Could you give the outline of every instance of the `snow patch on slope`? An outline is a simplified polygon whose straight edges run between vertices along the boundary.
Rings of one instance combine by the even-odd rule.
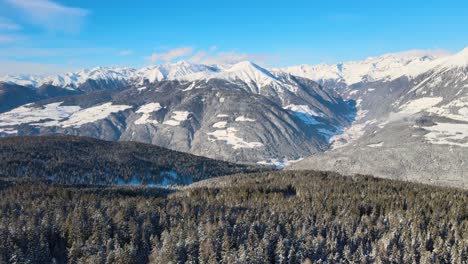
[[[79,127],[85,124],[92,123],[106,118],[110,116],[111,114],[123,111],[132,108],[132,106],[124,105],[114,105],[111,103],[106,103],[104,104],[95,106],[81,110],[72,114],[69,119],[60,123],[59,126],[66,128],[69,127]]]
[[[468,122],[468,96],[464,96],[459,98],[439,107],[433,107],[427,110],[428,112],[452,119],[460,121],[463,121]]]
[[[236,135],[236,131],[237,133],[239,131],[235,128],[225,128],[227,129],[217,130],[213,132],[207,133],[208,137],[209,140],[213,142],[217,140],[221,141],[225,141],[226,144],[231,145],[233,149],[250,148],[258,148],[263,146],[263,144],[259,142],[248,142],[241,138]]]
[[[151,119],[151,114],[158,111],[163,108],[161,106],[158,102],[153,102],[155,103],[151,103],[144,105],[143,105],[135,112],[143,115],[137,120],[135,122],[136,125],[153,124],[158,124],[158,120]]]
[[[429,141],[431,144],[451,145],[463,147],[468,147],[468,124],[446,123],[437,123],[436,125],[428,127],[423,127],[430,132],[425,135],[425,139]]]
[[[302,158],[300,158],[296,160],[280,159],[271,159],[263,161],[258,161],[257,164],[262,165],[274,166],[277,169],[282,169],[300,161],[304,159]]]
[[[227,124],[227,122],[225,121],[220,121],[222,122],[218,122],[212,125],[214,126],[211,127],[216,128],[226,128]]]
[[[249,118],[248,118],[244,116],[240,116],[236,118],[235,121],[238,122],[254,122],[257,120]]]
[[[188,120],[190,115],[191,115],[191,112],[185,111],[174,111],[172,114],[171,119],[164,121],[163,124],[171,126],[177,126],[181,124],[181,122]]]
[[[284,109],[292,111],[294,114],[306,124],[309,125],[313,125],[322,124],[321,122],[317,121],[315,117],[320,115],[318,113],[314,111],[307,105],[296,105],[292,104],[285,107],[284,108]]]
[[[60,120],[70,117],[74,113],[82,109],[78,106],[62,106],[63,102],[58,102],[45,105],[41,107],[36,107],[32,104],[24,105],[7,112],[0,114],[0,127],[12,126],[16,125],[32,123],[36,123],[35,125],[40,126],[52,126],[57,125]],[[44,121],[41,123],[37,123],[36,122]]]
[[[401,111],[399,112],[403,113],[412,114],[420,112],[424,110],[426,110],[438,104],[443,101],[443,97],[422,97],[424,98],[420,98],[410,101],[404,105],[400,106]]]

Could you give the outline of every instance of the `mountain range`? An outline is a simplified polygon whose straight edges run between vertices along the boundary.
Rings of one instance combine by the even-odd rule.
[[[230,65],[201,65],[183,61],[138,69],[102,67],[54,76],[0,76],[0,136],[22,135],[63,134],[86,136],[115,141],[135,141],[149,143],[180,151],[234,162],[268,164],[295,169],[335,170],[347,175],[358,173],[466,188],[468,181],[468,166],[466,161],[468,141],[468,48],[458,53],[415,51],[383,55],[358,61],[326,65],[303,65],[277,69],[267,69],[248,61]]]

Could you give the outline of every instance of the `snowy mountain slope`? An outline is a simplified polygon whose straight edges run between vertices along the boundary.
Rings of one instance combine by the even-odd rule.
[[[313,66],[303,65],[289,67],[276,70],[290,73],[297,76],[311,79],[315,81],[324,82],[328,80],[332,80],[338,82],[342,82],[348,85],[356,84],[360,82],[387,81],[393,80],[403,76],[414,77],[428,70],[434,66],[433,61],[439,59],[446,57],[449,53],[441,51],[427,51],[417,50],[397,53],[387,54],[377,57],[370,57],[361,61],[353,61],[327,65],[328,64],[321,64]]]
[[[334,93],[323,89],[312,81],[300,78],[285,79],[269,76],[276,79],[275,83],[263,85],[261,91],[271,91],[287,85],[296,86],[295,93],[288,90],[278,94],[258,93],[246,87],[246,83],[238,79],[229,80],[216,78],[194,81],[161,81],[141,87],[133,87],[117,90],[100,90],[72,96],[53,98],[21,106],[0,114],[0,134],[4,136],[48,134],[58,133],[87,136],[109,140],[121,140],[145,142],[177,150],[224,160],[253,163],[275,159],[295,160],[313,153],[325,150],[328,146],[329,135],[322,132],[337,133],[351,122],[347,115],[354,109]],[[307,122],[305,118],[317,120],[313,123]]]
[[[373,174],[379,176],[468,188],[468,164],[465,159],[468,155],[468,48],[458,53],[432,62],[433,67],[425,72],[410,79],[406,77],[387,82],[376,82],[351,86],[345,89],[346,95],[358,101],[358,114],[354,123],[342,134],[331,140],[335,140],[333,149],[322,155],[314,155],[292,166],[298,169],[315,169],[336,170],[347,174],[360,173]]]
[[[48,85],[43,85],[37,88],[33,88],[14,84],[4,83],[0,83],[0,113],[10,110],[16,107],[24,104],[33,102],[44,99],[49,98],[60,96],[66,96],[70,95],[77,94],[77,92]]]
[[[35,87],[39,87],[42,85],[46,84],[69,89],[77,89],[81,85],[85,83],[89,80],[100,81],[111,83],[118,83],[122,86],[125,86],[132,77],[136,74],[136,70],[129,68],[119,68],[97,67],[92,69],[89,69],[52,76],[19,76],[11,75],[0,77],[0,82],[11,83],[15,83],[19,85]]]
[[[34,104],[22,105],[42,98],[21,102],[0,113],[0,136],[61,133],[88,136],[111,140],[128,140],[146,142],[199,155],[239,162],[257,162],[281,166],[294,163],[291,168],[338,170],[342,173],[368,173],[384,177],[393,177],[425,182],[450,185],[466,184],[465,161],[467,146],[468,87],[467,66],[468,48],[452,56],[441,52],[410,52],[386,55],[361,61],[330,65],[308,66],[269,70],[250,62],[242,62],[232,65],[214,66],[200,65],[184,62],[147,67],[142,69],[95,69],[67,75],[66,87],[49,84],[44,91],[80,91],[78,95],[47,99]],[[30,92],[40,88],[24,87]],[[316,154],[297,163],[303,157]],[[37,78],[30,81],[41,83]]]
[[[135,71],[134,74],[128,76],[127,79],[136,81],[142,84],[145,82],[153,83],[158,81],[167,80],[194,80],[203,79],[207,77],[220,71],[220,69],[215,66],[211,66],[191,63],[186,61],[179,61],[181,62],[163,64],[155,66],[151,66],[142,68]]]
[[[150,66],[139,69],[135,69],[127,67],[118,68],[106,67],[100,67],[51,76],[16,76],[12,75],[4,76],[0,76],[0,82],[22,85],[22,86],[39,87],[46,84],[73,90],[80,89],[80,87],[90,81],[98,82],[103,84],[104,89],[120,88],[134,84],[142,84],[146,81],[152,83],[163,80],[167,80],[184,79],[187,75],[187,79],[200,79],[204,77],[204,73],[207,74],[217,72],[217,68],[209,66],[194,64],[183,61],[171,64],[163,64],[154,66]]]

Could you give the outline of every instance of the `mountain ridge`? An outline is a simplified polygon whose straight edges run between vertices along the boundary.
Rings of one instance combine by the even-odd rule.
[[[80,94],[44,99],[5,110],[0,115],[0,136],[62,133],[94,137],[109,140],[127,140],[145,142],[177,150],[234,162],[270,164],[280,167],[293,164],[291,168],[321,169],[372,175],[372,168],[379,177],[403,178],[419,181],[453,185],[464,184],[467,178],[459,168],[464,168],[463,157],[467,151],[468,99],[468,69],[467,64],[468,48],[460,52],[452,55],[441,53],[431,54],[421,51],[382,55],[359,62],[344,63],[330,66],[336,70],[345,71],[352,66],[360,63],[347,82],[345,77],[337,75],[335,79],[315,79],[316,75],[302,77],[283,70],[263,68],[251,62],[242,62],[227,66],[201,66],[187,61],[146,68],[146,73],[158,67],[152,76],[159,81],[152,82],[144,77],[123,78],[124,83],[102,80],[88,80],[76,88]],[[97,68],[86,72],[94,76],[100,76]],[[438,174],[441,170],[446,174],[441,179]],[[447,151],[453,152],[454,156],[444,155]],[[440,161],[429,163],[432,157]],[[370,162],[378,155],[378,162]],[[65,91],[76,91],[66,87]],[[330,71],[331,76],[337,72]]]

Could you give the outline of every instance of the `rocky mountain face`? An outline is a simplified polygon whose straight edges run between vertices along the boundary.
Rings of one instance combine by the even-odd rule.
[[[331,150],[322,155],[314,155],[292,166],[293,169],[313,169],[333,170],[348,174],[362,173],[385,177],[467,188],[468,182],[468,96],[468,48],[459,53],[430,61],[426,71],[415,76],[407,75],[389,80],[362,82],[346,86],[341,92],[342,96],[357,101],[358,112],[356,120],[344,133],[333,138],[334,143]]]
[[[3,99],[0,117],[0,136],[29,135],[58,133],[87,136],[109,140],[127,140],[144,142],[199,155],[236,162],[271,164],[281,167],[308,156],[312,156],[290,167],[294,169],[310,169],[335,170],[345,174],[361,173],[431,183],[465,187],[467,183],[468,95],[467,59],[468,49],[453,55],[442,52],[415,51],[385,55],[354,62],[346,62],[333,65],[297,66],[281,69],[266,69],[248,61],[232,65],[200,65],[184,62],[146,67],[141,69],[121,68],[98,68],[51,77],[23,76],[0,77],[5,86],[16,87],[0,91],[0,99],[23,93],[15,100]]]
[[[339,133],[353,121],[355,109],[353,103],[344,100],[333,91],[325,89],[311,80],[284,73],[274,74],[250,62],[242,62],[220,72],[213,68],[196,66],[192,72],[186,69],[187,63],[178,63],[181,69],[165,75],[169,80],[152,82],[147,79],[138,79],[134,82],[127,80],[129,87],[117,89],[115,85],[107,89],[94,89],[84,90],[82,85],[97,81],[89,80],[79,86],[77,95],[50,98],[21,106],[0,114],[0,135],[38,135],[55,133],[86,136],[108,140],[119,140],[145,142],[172,149],[213,158],[237,162],[272,164],[280,164],[326,150],[331,136]],[[183,79],[184,73],[191,75],[199,69],[209,69],[202,79],[188,77]],[[179,76],[181,80],[171,80],[170,76]]]
[[[63,89],[63,88],[45,84],[40,86],[36,88],[14,84],[8,83],[0,83],[0,113],[10,110],[18,106],[37,101],[48,98],[78,94],[81,93],[78,91]]]

